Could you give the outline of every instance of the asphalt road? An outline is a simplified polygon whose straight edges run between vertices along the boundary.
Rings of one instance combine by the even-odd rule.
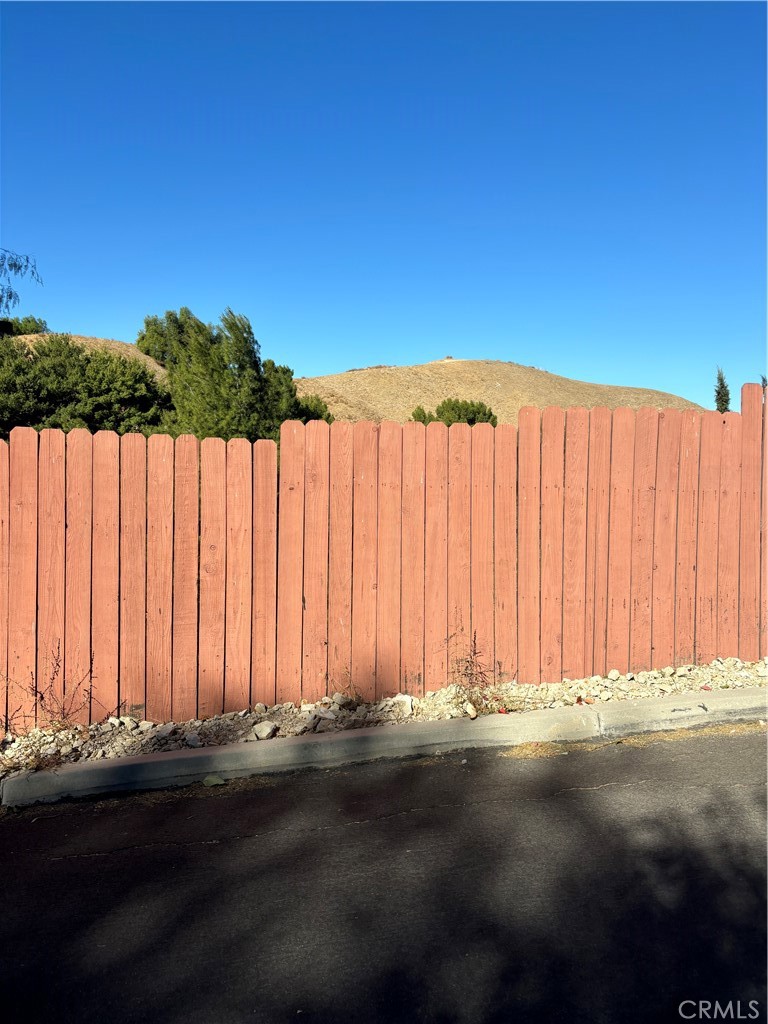
[[[540,759],[518,759],[486,751],[247,780],[222,787],[26,809],[0,817],[0,1006],[7,1021],[208,1024],[295,1022],[475,1024],[518,1022],[678,1022],[683,1001],[738,1002],[743,1019],[766,1020],[766,737],[753,733],[638,745],[622,743]]]

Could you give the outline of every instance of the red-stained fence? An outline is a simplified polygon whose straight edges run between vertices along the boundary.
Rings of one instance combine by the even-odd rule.
[[[400,691],[419,694],[460,678],[470,661],[492,679],[535,683],[738,656],[753,661],[768,654],[768,559],[766,469],[766,405],[760,385],[744,385],[741,414],[669,410],[523,409],[517,426],[368,423],[285,423],[281,431],[280,472],[273,442],[165,437],[15,428],[0,450],[0,712],[30,726],[43,698],[46,713],[62,705],[84,723],[119,708],[154,720],[181,719],[352,690],[370,700]]]

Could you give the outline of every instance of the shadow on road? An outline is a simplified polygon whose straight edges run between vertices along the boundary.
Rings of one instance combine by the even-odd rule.
[[[429,1022],[433,1024],[499,1024],[514,1021],[614,1022],[679,1021],[682,1000],[740,1001],[745,1020],[755,999],[765,1020],[765,920],[764,787],[719,783],[734,757],[762,758],[759,736],[682,756],[680,744],[635,751],[616,749],[516,762],[489,751],[278,777],[213,793],[145,797],[26,811],[0,822],[0,854],[4,879],[0,996],[8,1020],[211,1022]]]

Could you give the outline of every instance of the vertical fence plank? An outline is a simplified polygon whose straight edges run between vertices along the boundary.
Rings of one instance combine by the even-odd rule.
[[[0,726],[7,727],[8,626],[9,604],[9,541],[10,519],[9,470],[9,451],[7,442],[0,439]]]
[[[651,621],[652,599],[653,537],[655,507],[656,467],[658,440],[658,410],[646,408],[637,411],[636,428],[633,497],[631,584],[630,647],[630,668],[634,671],[651,669]]]
[[[87,723],[90,717],[91,645],[91,555],[92,519],[92,437],[86,429],[75,429],[68,433],[66,439],[66,529],[64,697],[68,716],[81,723]],[[38,681],[44,685],[47,681]]]
[[[495,637],[495,676],[498,681],[507,682],[517,677],[517,428],[511,424],[501,424],[496,428],[494,462],[494,515]]]
[[[635,432],[635,413],[632,409],[620,408],[614,411],[612,434],[609,527],[608,595],[606,657],[609,670],[614,668],[623,673],[629,670],[630,591],[632,522],[632,504]]]
[[[280,442],[278,549],[276,698],[281,704],[290,701],[299,704],[301,696],[301,643],[303,595],[304,467],[305,459],[305,426],[298,421],[286,421],[281,425]]]
[[[700,449],[697,563],[695,661],[700,664],[711,662],[717,655],[717,570],[718,548],[719,496],[723,425],[722,414],[709,410],[702,415]]]
[[[542,411],[541,484],[541,682],[558,682],[563,678],[562,661],[563,538],[563,508],[565,421],[565,409],[550,406]]]
[[[377,591],[377,458],[379,427],[374,423],[358,422],[353,427],[354,457],[353,532],[352,666],[353,686],[367,700],[373,699],[376,691],[376,613]]]
[[[699,464],[701,414],[695,410],[682,410],[681,417],[678,480],[675,603],[675,665],[691,664],[694,660],[694,642],[695,638]]]
[[[742,423],[740,414],[731,412],[723,415],[723,436],[719,496],[720,503],[718,532],[717,609],[717,656],[724,657],[738,656],[739,617],[739,551],[742,438]]]
[[[348,692],[351,686],[352,553],[353,494],[352,490],[353,470],[353,425],[349,422],[336,421],[330,425],[330,479],[329,540],[329,621],[328,658],[329,692]]]
[[[61,430],[43,429],[39,436],[38,463],[38,549],[37,678],[39,688],[49,688],[57,705],[64,700],[65,634],[65,435]]]
[[[136,714],[143,719],[145,711],[145,613],[146,577],[146,439],[140,434],[124,434],[120,440],[120,612],[119,697],[122,713]]]
[[[174,455],[174,445],[171,437],[161,434],[149,436],[147,444],[147,574],[146,623],[146,717],[153,721],[166,722],[171,718],[172,646]]]
[[[253,703],[261,702],[269,706],[275,704],[277,557],[277,448],[272,440],[257,440],[253,447],[253,610],[252,677],[251,695]]]
[[[585,654],[586,610],[585,604],[586,582],[587,504],[589,412],[582,408],[568,408],[566,416],[564,499],[563,576],[563,676],[573,679],[584,677],[587,673]]]
[[[759,656],[768,657],[768,390],[763,388],[763,417],[761,471],[760,563],[761,567],[760,602],[760,637]]]
[[[378,461],[378,546],[377,631],[376,698],[394,695],[400,689],[401,569],[402,459],[402,425],[385,421],[380,424]]]
[[[494,454],[495,428],[489,423],[480,423],[472,426],[471,459],[471,616],[472,644],[476,646],[478,665],[472,667],[483,669],[488,681],[493,683],[495,674],[494,627],[495,600],[494,593]]]
[[[308,422],[305,429],[305,513],[304,536],[304,611],[303,636],[302,698],[313,703],[326,695],[328,663],[328,593],[330,441],[328,424],[320,419]]]
[[[587,621],[585,643],[586,671],[603,676],[607,674],[606,645],[608,588],[608,553],[612,412],[609,408],[598,407],[590,410],[590,428],[587,507],[588,521],[587,578]]]
[[[518,682],[527,684],[540,682],[540,463],[541,452],[540,414],[538,409],[526,408],[520,410],[518,420],[518,676]]]
[[[759,656],[759,591],[760,569],[760,484],[762,412],[762,387],[757,384],[744,384],[741,394],[742,437],[741,468],[741,502],[739,568],[739,647],[738,656],[745,661],[756,661]]]
[[[16,427],[10,433],[10,519],[8,649],[8,713],[14,733],[34,727],[36,708],[36,618],[37,572],[38,434],[32,427]]]
[[[425,459],[426,435],[424,424],[410,422],[402,426],[402,553],[401,666],[400,691],[422,697],[424,690],[424,656],[425,634],[424,630],[425,516]]]
[[[93,514],[92,559],[94,570],[91,583],[91,605],[92,687],[91,716],[94,721],[114,713],[118,709],[119,643],[119,565],[120,539],[120,440],[116,432],[100,431],[93,436]]]
[[[470,645],[471,595],[470,559],[471,555],[471,429],[467,423],[455,423],[448,428],[448,456],[449,460],[448,495],[448,674],[455,674],[461,662],[468,654]]]
[[[205,438],[200,445],[200,565],[198,675],[198,716],[206,717],[222,713],[224,708],[226,579],[227,521],[227,446],[222,438]]]
[[[233,438],[227,442],[226,475],[227,480],[226,519],[227,528],[226,561],[225,666],[224,711],[238,711],[250,708],[251,624],[252,620],[253,522],[252,510],[253,492],[252,461],[252,443],[244,438]]]
[[[448,429],[445,424],[434,422],[426,425],[425,460],[425,598],[424,620],[425,624],[425,653],[424,684],[426,690],[435,690],[446,685],[448,673],[448,560]]]
[[[658,447],[656,481],[652,579],[651,668],[661,668],[673,665],[675,656],[675,588],[677,503],[681,432],[681,415],[679,410],[668,409],[659,413]]]
[[[197,438],[190,435],[181,435],[176,439],[174,449],[174,538],[172,660],[172,715],[175,722],[195,718],[197,713],[198,571],[199,523],[199,479],[198,475],[199,445]]]

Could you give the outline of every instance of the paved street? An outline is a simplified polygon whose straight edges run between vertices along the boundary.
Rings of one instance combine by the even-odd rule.
[[[429,1022],[433,1024],[678,1021],[681,1000],[741,1001],[743,1015],[755,999],[765,1021],[765,798],[765,735],[755,732],[666,742],[621,743],[539,759],[517,759],[489,750],[235,782],[224,787],[28,809],[0,816],[0,862],[3,884],[0,954],[0,1004],[7,1021],[212,1024],[244,1022]]]

